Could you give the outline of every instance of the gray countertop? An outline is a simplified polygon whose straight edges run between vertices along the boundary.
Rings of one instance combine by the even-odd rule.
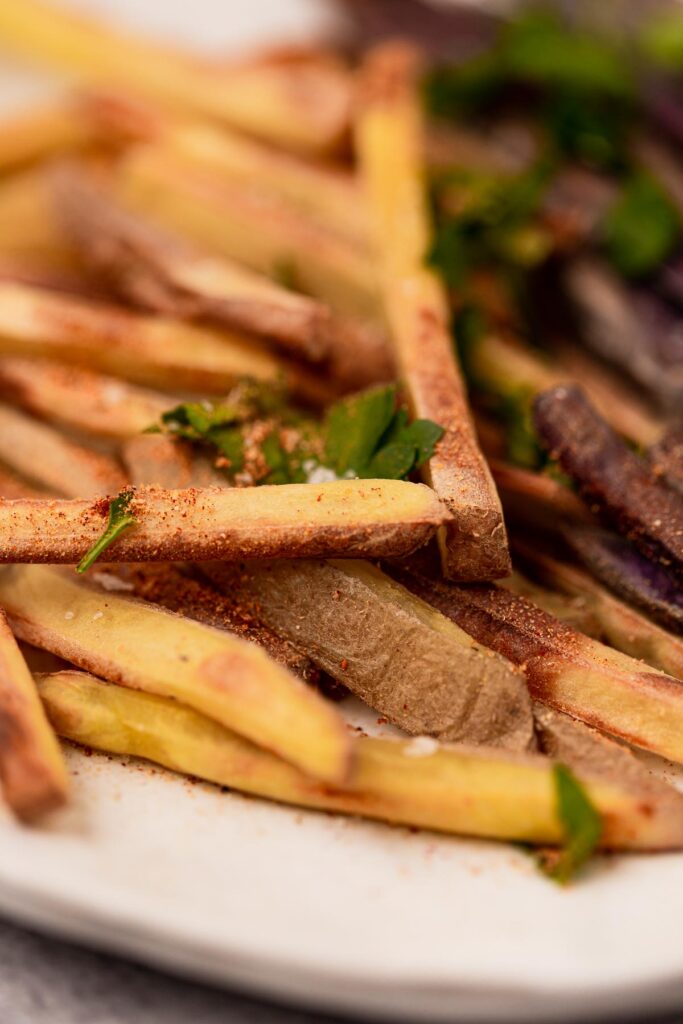
[[[339,1019],[285,1008],[171,977],[157,971],[133,964],[112,956],[87,951],[0,921],[0,1024],[220,1024],[313,1024],[317,1022],[344,1024]],[[683,1016],[665,1018],[640,1018],[643,1024],[683,1024]]]

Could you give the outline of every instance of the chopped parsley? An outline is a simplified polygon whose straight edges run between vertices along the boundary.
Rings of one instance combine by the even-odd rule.
[[[76,571],[81,574],[86,572],[103,553],[122,533],[137,521],[130,507],[134,494],[134,490],[125,490],[110,501],[107,525],[102,535],[83,557],[78,564]]]
[[[403,479],[432,456],[436,444],[443,434],[442,428],[428,419],[409,422],[407,410],[397,404],[397,389],[393,385],[374,388],[342,399],[331,406],[322,422],[301,414],[287,405],[283,398],[263,400],[259,386],[245,382],[223,402],[184,403],[164,413],[159,423],[148,429],[153,432],[162,432],[209,448],[215,456],[215,465],[225,471],[231,482],[251,485],[293,483],[357,477],[368,478]]]
[[[559,763],[554,766],[553,774],[558,816],[561,822],[564,834],[564,845],[559,854],[541,860],[541,866],[545,873],[560,884],[567,884],[589,859],[596,849],[602,834],[602,818],[589,798],[584,788],[569,769],[564,765]]]
[[[654,178],[643,172],[636,172],[623,185],[620,197],[608,212],[603,225],[603,241],[607,255],[618,271],[627,278],[641,277],[655,270],[671,253],[680,238],[680,222],[677,210],[665,191]]]

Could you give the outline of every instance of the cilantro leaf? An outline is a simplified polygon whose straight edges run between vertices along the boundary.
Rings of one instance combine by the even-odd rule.
[[[325,424],[325,461],[340,477],[349,472],[360,473],[371,460],[377,449],[380,440],[391,423],[394,416],[396,403],[396,386],[374,388],[336,402],[328,411]]]
[[[639,172],[631,176],[624,186],[620,197],[608,213],[603,224],[603,239],[607,254],[618,271],[627,277],[640,277],[654,270],[669,255],[679,239],[680,223],[676,208],[660,185],[646,173]]]
[[[563,828],[565,840],[564,846],[558,857],[544,869],[548,875],[561,884],[566,884],[580,869],[594,852],[602,834],[602,818],[590,800],[584,789],[568,767],[559,763],[554,766],[553,773],[558,815]]]
[[[81,574],[86,572],[100,556],[122,533],[136,522],[135,516],[130,509],[131,502],[134,496],[134,490],[126,490],[110,501],[107,527],[99,539],[82,558],[78,564],[76,571]]]

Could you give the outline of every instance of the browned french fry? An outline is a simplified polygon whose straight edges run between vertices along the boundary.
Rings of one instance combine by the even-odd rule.
[[[160,416],[173,402],[173,397],[134,386],[117,378],[103,375],[78,367],[49,360],[36,360],[8,356],[0,358],[0,397],[46,418],[51,418],[65,425],[106,437],[127,438],[137,435],[158,420]]]
[[[196,621],[225,630],[245,640],[258,644],[274,659],[294,674],[308,682],[317,683],[321,674],[309,658],[292,644],[280,638],[271,630],[256,620],[240,600],[239,594],[223,595],[208,585],[191,578],[169,565],[133,564],[111,568],[111,578],[108,571],[97,570],[97,580],[100,585],[118,587],[128,593]]]
[[[532,568],[534,575],[547,585],[574,599],[595,623],[595,630],[590,634],[596,639],[601,639],[631,657],[642,660],[657,669],[683,680],[683,640],[657,625],[604,588],[594,577],[580,567],[554,558],[530,544],[515,541],[515,549]]]
[[[317,362],[328,354],[329,311],[320,303],[281,287],[231,261],[198,253],[177,237],[155,227],[118,204],[104,189],[74,167],[69,167],[54,176],[55,204],[68,235],[93,273],[124,297],[154,312],[190,319],[200,319],[266,336],[294,354]]]
[[[520,596],[494,586],[462,587],[397,571],[398,578],[413,592],[445,614],[478,641],[508,658],[523,669],[533,698],[637,746],[678,762],[683,762],[683,689],[677,680],[579,633]]]
[[[5,119],[0,126],[0,174],[61,154],[78,150],[92,142],[93,135],[84,119],[78,116],[73,104],[65,101],[26,111]]]
[[[0,236],[0,258],[1,262],[22,266],[28,270],[37,265],[43,273],[48,272],[54,275],[70,274],[79,269],[77,255],[67,239],[55,215],[48,185],[49,177],[42,166],[13,175],[0,183],[0,222],[4,226]]]
[[[71,441],[47,424],[39,422],[8,406],[0,404],[0,459],[23,475],[54,492],[73,498],[89,498],[100,495],[114,494],[125,486],[126,477],[117,462],[112,458]]]
[[[534,745],[531,712],[524,680],[503,660],[479,649],[464,632],[374,567],[364,562],[251,563],[245,567],[215,563],[201,568],[224,594],[239,593],[242,605],[250,603],[256,614],[278,633],[300,646],[319,666],[342,681],[354,693],[396,725],[413,734],[430,734],[446,741],[458,741],[524,750]]]
[[[177,109],[221,121],[294,150],[319,153],[337,146],[348,125],[349,101],[349,76],[342,67],[317,63],[280,64],[246,63],[229,66],[215,65],[161,47],[63,9],[57,4],[34,0],[5,0],[0,11],[0,46],[40,64],[53,67],[85,82],[119,83]]]
[[[398,365],[414,415],[431,419],[446,429],[434,455],[425,466],[424,477],[448,507],[452,517],[441,537],[444,575],[465,580],[494,578],[506,575],[511,567],[501,506],[490,473],[478,446],[452,344],[449,308],[445,291],[435,274],[424,265],[429,245],[429,226],[421,157],[422,124],[416,82],[417,69],[414,52],[397,43],[374,50],[365,63],[356,119],[356,141],[373,224],[379,266],[380,288]]]
[[[45,356],[115,374],[140,384],[223,394],[240,378],[245,376],[263,380],[284,378],[293,393],[311,402],[324,402],[330,395],[325,383],[295,364],[279,360],[272,354],[254,347],[240,336],[187,324],[170,318],[137,315],[115,306],[96,304],[24,285],[0,282],[0,353],[37,357]]]
[[[345,480],[322,484],[267,485],[256,488],[214,488],[174,491],[150,488],[135,490],[129,506],[136,522],[106,550],[110,561],[239,560],[245,558],[360,557],[372,558],[408,554],[427,542],[444,520],[445,510],[434,494],[422,485],[390,480]],[[0,562],[76,563],[104,532],[109,510],[108,501],[54,501],[0,501]]]
[[[351,742],[347,727],[333,706],[271,659],[260,648],[229,633],[187,619],[150,604],[86,585],[72,573],[42,566],[12,566],[0,571],[0,598],[18,638],[56,653],[77,665],[133,688],[168,697],[186,704],[290,761],[315,777],[337,784],[343,783],[350,766]]]
[[[68,779],[58,744],[44,713],[28,668],[7,623],[4,613],[0,610],[0,781],[8,804],[19,817],[25,820],[31,820],[63,804],[68,795]]]
[[[299,289],[327,303],[337,312],[360,317],[377,318],[379,307],[375,284],[376,276],[374,261],[367,251],[352,244],[345,238],[301,215],[299,211],[277,199],[231,182],[220,181],[216,176],[173,160],[161,147],[152,145],[137,148],[121,163],[116,191],[123,202],[166,228],[176,232],[224,257],[236,260],[256,271],[271,276],[286,273]]]
[[[179,490],[191,487],[199,488],[205,487],[228,486],[228,480],[226,476],[214,468],[209,458],[205,457],[191,444],[169,436],[152,434],[144,434],[126,441],[122,447],[121,455],[131,482],[137,486],[147,485],[172,490]]]
[[[441,747],[418,756],[410,741],[357,738],[353,765],[344,789],[320,785],[289,765],[201,715],[172,701],[111,686],[83,673],[63,672],[36,678],[40,694],[55,729],[67,739],[108,752],[143,757],[176,771],[280,802],[362,816],[450,833],[546,844],[557,844],[562,838],[553,779],[553,761],[542,757],[463,747]],[[598,778],[583,770],[578,776],[604,820],[601,845],[608,848],[669,849],[683,845],[682,817],[675,791]]]
[[[555,530],[562,521],[594,522],[594,518],[587,507],[573,491],[548,475],[508,464],[498,459],[489,459],[492,474],[502,500],[506,516],[526,526],[533,525],[549,526]]]

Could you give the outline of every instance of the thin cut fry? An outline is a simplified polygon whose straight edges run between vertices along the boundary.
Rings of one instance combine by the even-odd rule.
[[[215,563],[201,568],[224,594],[234,593],[276,632],[300,646],[319,666],[342,681],[352,692],[408,733],[431,735],[446,740],[523,750],[532,748],[534,739],[530,704],[524,680],[507,662],[479,649],[463,631],[373,566],[360,561],[324,562],[306,560],[302,562],[251,563],[240,567]]]
[[[77,151],[93,141],[93,132],[83,118],[79,117],[73,104],[64,102],[27,111],[6,119],[0,125],[0,175],[27,165],[50,158],[58,154]]]
[[[88,498],[115,493],[125,486],[126,478],[121,468],[113,458],[71,441],[47,424],[39,422],[8,406],[0,404],[0,459],[24,476],[51,490],[68,498]]]
[[[117,378],[100,374],[75,366],[49,360],[35,360],[18,357],[0,357],[0,397],[40,416],[52,418],[60,423],[101,436],[122,439],[137,435],[157,421],[173,402],[171,396],[134,386]]]
[[[40,694],[55,729],[67,739],[113,753],[143,757],[177,771],[224,786],[285,803],[355,815],[444,832],[542,844],[557,844],[563,838],[552,779],[553,761],[542,757],[463,747],[441,747],[417,757],[412,741],[356,739],[354,764],[344,790],[320,785],[269,753],[258,748],[192,710],[159,697],[123,690],[78,672],[63,672],[37,677]],[[608,848],[669,849],[683,845],[683,830],[674,792],[648,791],[579,773],[579,777],[604,820],[601,845]]]
[[[320,303],[279,286],[233,262],[196,252],[181,239],[157,228],[122,207],[92,179],[71,167],[54,176],[55,203],[70,238],[91,270],[126,299],[152,311],[183,318],[208,320],[229,328],[241,329],[268,337],[293,354],[312,360],[321,360],[328,352],[329,312]]]
[[[444,520],[445,510],[433,493],[422,485],[390,480],[350,480],[319,484],[268,485],[256,488],[218,488],[169,491],[147,487],[136,491],[129,506],[136,522],[107,549],[108,561],[239,560],[245,558],[359,557],[376,558],[407,554],[426,544]],[[0,500],[0,562],[27,562],[76,563],[104,532],[109,511],[108,501],[62,501]]]
[[[0,781],[8,804],[21,819],[31,820],[63,804],[68,795],[68,779],[58,744],[41,706],[32,677],[7,623],[4,613],[0,610]]]
[[[399,368],[415,416],[430,418],[446,429],[433,457],[425,466],[424,477],[448,506],[452,518],[442,536],[443,571],[448,577],[466,580],[494,578],[506,575],[511,568],[501,506],[487,466],[478,446],[454,352],[449,326],[450,316],[446,294],[437,277],[424,264],[429,245],[428,214],[422,179],[421,150],[422,131],[414,52],[396,44],[374,50],[365,65],[356,121],[356,141],[371,214],[378,257],[381,292]]]
[[[45,356],[111,373],[140,384],[223,394],[241,377],[248,376],[261,380],[276,380],[282,377],[293,393],[311,402],[321,402],[330,397],[325,385],[307,371],[253,346],[240,336],[187,324],[170,318],[137,315],[115,306],[92,303],[24,285],[0,282],[0,353],[37,357]]]
[[[351,742],[347,727],[333,706],[271,659],[260,648],[230,634],[168,612],[161,608],[88,586],[71,573],[40,566],[14,566],[0,571],[0,598],[18,638],[66,658],[70,662],[127,686],[179,700],[274,752],[315,777],[339,784],[345,779],[350,766]]]
[[[228,478],[213,466],[210,459],[202,453],[192,444],[170,436],[155,434],[144,434],[125,441],[121,451],[121,456],[131,481],[134,485],[159,487],[169,490],[180,490],[192,487],[198,488],[228,486]]]
[[[36,266],[55,275],[69,274],[79,270],[78,258],[56,217],[49,188],[49,177],[43,165],[9,177],[0,181],[0,221],[2,228],[0,235],[0,259],[5,264],[19,264],[29,270]]]
[[[28,483],[19,475],[4,466],[0,465],[0,497],[8,499],[23,498],[28,498],[41,499],[50,496],[48,491],[43,490],[38,487]]]
[[[297,151],[320,152],[336,147],[349,122],[349,77],[339,66],[307,63],[282,64],[246,63],[228,67],[210,64],[163,48],[41,0],[4,0],[0,12],[0,45],[28,59],[64,71],[81,81],[110,84],[117,83],[158,99],[172,108],[215,119]]]

